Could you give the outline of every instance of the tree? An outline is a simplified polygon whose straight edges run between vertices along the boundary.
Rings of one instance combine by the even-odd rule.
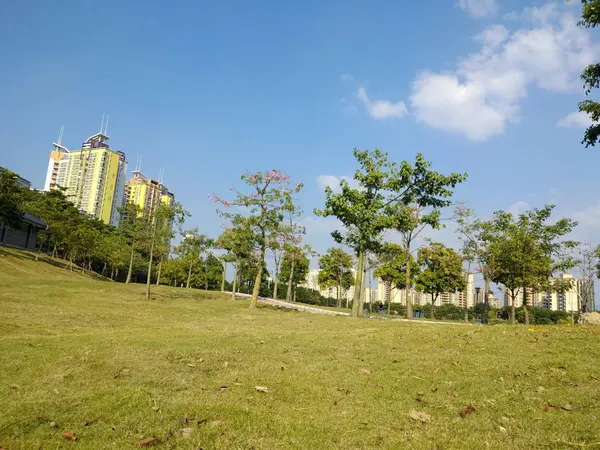
[[[128,238],[130,254],[127,277],[125,283],[131,283],[134,259],[134,254],[138,247],[141,247],[146,233],[146,223],[144,219],[142,209],[138,206],[132,203],[127,203],[119,208],[120,216],[119,227],[124,236]]]
[[[161,261],[165,251],[165,247],[169,245],[170,240],[173,236],[172,225],[176,223],[181,226],[189,215],[182,207],[180,203],[175,202],[171,204],[161,204],[153,211],[148,214],[146,220],[152,230],[149,234],[150,248],[146,284],[146,299],[150,299],[151,295],[151,279],[154,251],[155,247],[158,247],[160,255]]]
[[[244,217],[256,236],[256,244],[259,252],[258,267],[250,304],[251,309],[256,307],[264,270],[265,255],[268,243],[267,238],[281,223],[287,213],[294,210],[293,194],[299,192],[303,187],[302,183],[298,183],[294,188],[289,185],[289,176],[282,171],[273,170],[265,172],[247,173],[242,175],[241,179],[248,186],[249,192],[245,193],[236,190],[237,197],[232,201],[228,201],[213,194],[213,200],[226,208],[235,207],[245,210],[245,215],[241,213],[231,213],[219,211],[221,215],[234,221]]]
[[[281,275],[283,279],[287,278],[288,282],[287,284],[286,299],[288,301],[293,301],[294,298],[292,293],[298,283],[304,282],[308,274],[310,261],[306,254],[304,249],[297,247],[288,247],[288,251],[283,255],[281,269]]]
[[[600,134],[600,103],[592,100],[584,100],[579,103],[579,111],[584,112],[589,115],[593,123],[586,129],[582,143],[586,147],[595,145],[598,141]],[[578,25],[588,28],[594,28],[600,24],[600,0],[582,0],[582,6],[581,19]],[[589,95],[593,89],[600,87],[600,64],[596,63],[587,66],[582,72],[581,77],[586,95]]]
[[[17,184],[18,175],[6,170],[2,169],[0,171],[0,228],[5,227],[20,228],[22,217],[24,212],[23,207],[24,188]]]
[[[406,290],[407,252],[403,247],[397,244],[388,243],[382,246],[379,252],[379,266],[374,272],[375,276],[384,283],[390,285],[390,298],[388,302],[388,314],[391,314],[391,299],[393,290]],[[409,252],[410,267],[414,267],[417,275],[419,267],[414,264],[415,260]]]
[[[197,227],[184,231],[183,238],[177,249],[177,252],[186,263],[187,273],[186,288],[190,288],[192,273],[194,267],[199,265],[201,256],[212,244],[212,240],[205,235],[200,233]]]
[[[416,278],[416,289],[432,296],[431,318],[435,318],[435,304],[440,294],[446,292],[453,292],[464,291],[466,287],[466,282],[462,265],[462,257],[452,249],[447,247],[440,243],[433,243],[418,250],[418,263],[421,268],[420,272]]]
[[[540,209],[535,208],[522,214],[515,220],[512,214],[501,211],[495,212],[491,222],[493,236],[489,247],[491,263],[497,269],[492,281],[503,284],[509,292],[511,299],[511,308],[510,319],[512,324],[516,323],[515,297],[522,291],[524,298],[523,305],[527,324],[529,319],[527,307],[527,291],[542,291],[548,288],[552,274],[557,271],[563,271],[574,266],[575,262],[572,258],[567,256],[567,252],[578,244],[571,240],[562,241],[561,238],[571,232],[577,223],[567,218],[563,218],[552,224],[547,223],[551,216],[554,205],[547,205]]]
[[[387,154],[376,149],[372,152],[353,150],[360,167],[354,174],[354,179],[358,184],[357,188],[351,188],[346,180],[341,180],[340,184],[341,192],[335,194],[330,187],[326,187],[326,201],[324,210],[315,210],[315,214],[322,216],[336,216],[349,232],[344,236],[337,230],[331,236],[339,243],[345,243],[354,249],[358,257],[357,275],[353,306],[353,318],[362,315],[361,292],[365,252],[377,251],[380,246],[380,236],[383,231],[393,229],[405,234],[404,245],[407,255],[406,283],[408,287],[412,286],[410,271],[410,244],[420,226],[427,225],[436,228],[440,228],[439,209],[449,205],[452,192],[450,188],[466,179],[466,174],[453,174],[446,176],[430,170],[430,165],[421,154],[417,154],[414,166],[405,160],[399,165],[388,160]],[[407,297],[407,317],[412,318],[412,303]]]
[[[239,271],[242,263],[250,260],[257,240],[250,221],[242,216],[237,216],[232,218],[232,227],[225,229],[221,236],[216,240],[216,247],[227,252],[222,257],[223,261],[232,263],[234,267],[234,272],[232,284],[232,299],[235,300],[235,296]]]
[[[341,294],[342,290],[347,291],[354,284],[355,280],[352,273],[353,263],[352,256],[340,248],[333,247],[328,249],[326,253],[319,258],[319,272],[317,281],[320,287],[325,289],[329,288],[336,287],[337,307],[341,307]]]
[[[488,323],[488,318],[490,285],[495,276],[497,269],[493,264],[494,261],[490,252],[490,245],[495,239],[495,235],[498,230],[494,228],[494,224],[491,220],[485,221],[474,217],[474,210],[460,207],[456,209],[459,238],[463,243],[463,247],[462,251],[466,260],[475,263],[484,280],[484,308],[485,312],[482,315],[482,323]]]

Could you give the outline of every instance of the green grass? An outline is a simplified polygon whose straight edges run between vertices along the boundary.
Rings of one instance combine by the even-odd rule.
[[[218,293],[160,287],[151,301],[144,300],[144,287],[95,280],[31,259],[26,253],[0,252],[0,445],[10,449],[65,448],[92,449],[133,449],[142,438],[154,436],[160,439],[154,448],[211,449],[456,448],[568,448],[564,442],[587,444],[600,442],[600,330],[586,327],[475,327],[445,326],[316,315],[265,307],[250,311],[245,300],[234,301]],[[409,419],[410,410],[425,412],[432,420],[427,424]],[[463,418],[459,413],[468,404],[477,410]],[[80,438],[72,443],[61,436],[67,430]],[[184,439],[180,429],[193,428],[191,436]],[[257,392],[256,385],[268,387],[268,393]]]

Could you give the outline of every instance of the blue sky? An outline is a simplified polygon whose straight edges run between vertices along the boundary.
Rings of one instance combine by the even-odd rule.
[[[599,151],[580,144],[587,117],[572,115],[583,96],[578,75],[586,64],[600,60],[599,33],[575,27],[579,3],[505,0],[434,0],[426,2],[309,0],[301,2],[260,1],[168,2],[152,0],[137,2],[75,0],[58,2],[25,1],[0,3],[0,54],[4,63],[0,75],[1,163],[42,187],[52,140],[56,140],[61,123],[65,125],[64,144],[74,148],[99,129],[103,113],[110,113],[108,132],[112,148],[125,151],[132,169],[139,153],[143,154],[142,172],[155,178],[164,167],[164,181],[193,215],[191,224],[212,235],[219,234],[221,223],[208,196],[213,192],[224,195],[244,170],[282,169],[307,186],[300,198],[308,228],[307,240],[322,252],[332,243],[329,234],[336,222],[312,218],[312,208],[323,206],[323,184],[354,172],[352,148],[380,148],[399,161],[421,152],[442,172],[467,172],[470,179],[456,190],[456,200],[468,200],[482,217],[497,209],[517,210],[556,202],[558,213],[581,221],[576,238],[600,242]],[[450,244],[457,242],[450,228],[434,236]]]

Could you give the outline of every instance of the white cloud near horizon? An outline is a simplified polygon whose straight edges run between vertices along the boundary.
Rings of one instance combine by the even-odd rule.
[[[328,175],[322,174],[317,177],[317,183],[319,187],[323,189],[328,186],[335,192],[341,192],[340,182],[343,180],[347,181],[350,187],[354,188],[358,187],[358,182],[349,176],[344,176]]]
[[[588,31],[578,26],[576,18],[570,13],[549,4],[538,8],[526,8],[518,17],[524,21],[518,28],[510,30],[500,23],[486,28],[474,38],[480,46],[478,51],[461,59],[454,71],[444,72],[422,71],[413,82],[410,98],[411,111],[418,121],[434,128],[462,134],[472,141],[482,141],[504,132],[509,124],[518,123],[520,118],[521,101],[532,87],[554,92],[572,92],[580,89],[579,74],[585,66],[595,61],[600,55],[599,47],[591,42]]]
[[[458,0],[457,6],[462,9],[470,15],[477,18],[482,17],[488,16],[494,14],[498,11],[499,7],[497,0]]]
[[[576,128],[586,128],[593,124],[591,117],[587,113],[582,111],[573,112],[568,115],[557,122],[557,127]]]
[[[358,98],[364,106],[370,116],[377,120],[392,118],[401,118],[408,114],[407,108],[404,102],[402,101],[393,102],[388,100],[371,100],[368,96],[365,88],[361,86],[358,89],[356,94]]]

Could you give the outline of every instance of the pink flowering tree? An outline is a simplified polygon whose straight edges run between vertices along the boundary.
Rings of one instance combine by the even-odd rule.
[[[268,244],[268,237],[282,225],[285,217],[296,209],[294,203],[294,194],[300,192],[303,187],[302,183],[292,185],[288,176],[284,171],[272,170],[270,171],[242,174],[241,179],[246,185],[245,189],[241,191],[235,188],[230,189],[236,194],[235,198],[229,200],[213,194],[212,198],[214,202],[219,203],[224,209],[219,210],[219,214],[235,223],[244,222],[248,224],[253,233],[253,246],[259,255],[258,268],[253,290],[250,308],[256,307],[262,278],[266,251]]]

